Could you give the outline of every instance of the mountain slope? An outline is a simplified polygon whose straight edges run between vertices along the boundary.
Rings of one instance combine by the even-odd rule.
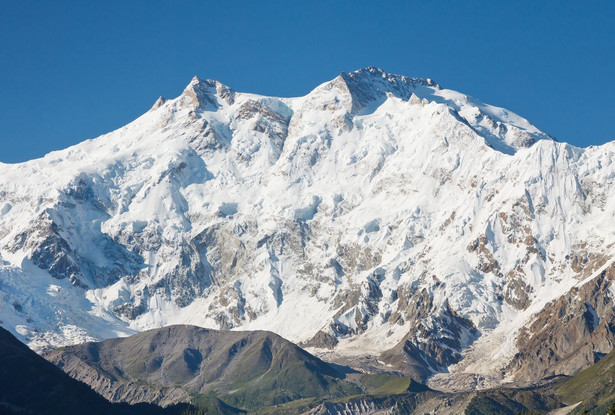
[[[91,389],[85,384],[75,380],[35,353],[0,326],[0,414],[73,414],[82,413],[85,407],[90,414],[121,414],[128,415],[149,414],[172,415],[183,414],[188,415],[190,408],[186,406],[170,408],[165,410],[156,406],[148,405],[131,406],[123,404],[112,404]]]
[[[264,407],[299,399],[324,396],[351,395],[362,392],[359,388],[342,380],[344,374],[328,364],[307,353],[293,344],[272,333],[264,332],[224,332],[204,329],[192,326],[172,326],[136,334],[127,338],[107,340],[101,343],[88,343],[56,349],[48,353],[45,357],[72,376],[87,383],[104,396],[113,401],[134,403],[149,402],[165,405],[181,402],[192,402],[194,396],[220,395],[228,402],[239,407],[252,408]]]
[[[92,408],[93,413],[105,413],[112,408],[109,403],[83,383],[77,382],[48,362],[33,352],[4,329],[0,328],[0,406],[12,409],[16,412],[36,411],[38,413],[75,413],[86,405]]]
[[[530,382],[541,376],[576,373],[613,348],[612,278],[615,157],[613,144],[582,149],[555,141],[520,116],[439,86],[431,80],[389,74],[373,67],[341,75],[299,98],[275,98],[237,92],[217,81],[194,78],[178,99],[159,99],[149,112],[121,129],[27,163],[0,166],[0,319],[35,350],[125,335],[171,324],[190,324],[219,329],[270,330],[332,358],[348,360],[368,358],[444,388],[490,386],[507,379]],[[569,335],[565,319],[552,318],[554,310],[577,312],[575,336]],[[540,334],[546,323],[557,336],[551,339]]]
[[[582,402],[578,409],[579,414],[582,409],[593,409],[592,413],[605,413],[608,409],[609,405],[615,400],[615,352],[611,352],[604,357],[597,363],[591,366],[562,384],[557,391],[563,401],[569,404],[573,404],[578,402]]]

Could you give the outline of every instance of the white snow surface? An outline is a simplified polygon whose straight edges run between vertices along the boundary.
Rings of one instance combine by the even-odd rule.
[[[581,276],[571,268],[568,257],[579,250],[611,257],[615,238],[614,143],[583,149],[555,141],[520,116],[442,87],[430,80],[409,78],[370,68],[338,76],[301,98],[276,98],[236,92],[216,81],[194,79],[177,99],[161,100],[149,111],[125,127],[42,158],[18,164],[0,164],[0,323],[35,350],[134,333],[179,322],[214,328],[269,329],[295,342],[309,341],[319,330],[339,337],[336,354],[377,354],[394,346],[418,324],[429,325],[426,321],[391,320],[391,315],[401,310],[401,295],[425,289],[433,300],[433,313],[448,307],[473,323],[482,336],[459,351],[467,354],[462,370],[487,373],[505,364],[515,353],[514,337],[536,312],[591,274]],[[81,272],[76,285],[35,263],[52,222],[62,240]],[[522,307],[512,304],[518,294],[505,295],[514,280],[522,281],[528,302]],[[130,253],[138,257],[135,267],[110,271]],[[132,315],[119,311],[123,305],[141,307]],[[497,260],[497,271],[487,269],[480,261]],[[56,250],[50,262],[62,265]],[[374,281],[379,290],[370,291],[368,281]],[[192,267],[194,272],[186,276],[179,271]]]

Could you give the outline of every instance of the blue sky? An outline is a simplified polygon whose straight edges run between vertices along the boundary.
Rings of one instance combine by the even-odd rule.
[[[372,65],[393,73],[432,78],[443,86],[477,97],[485,102],[513,110],[559,139],[579,146],[596,145],[615,139],[615,54],[615,1],[339,1],[98,1],[0,1],[0,162],[24,161],[119,128],[148,110],[158,96],[176,97],[195,74],[203,78],[215,78],[237,90],[277,96],[300,96],[340,73]]]

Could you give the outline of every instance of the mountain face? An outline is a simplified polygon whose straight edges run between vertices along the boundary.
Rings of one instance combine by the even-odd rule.
[[[557,142],[518,115],[441,87],[430,80],[388,74],[373,67],[341,75],[300,98],[275,98],[237,92],[217,81],[194,78],[177,99],[159,99],[147,113],[121,129],[36,160],[14,165],[0,164],[0,321],[35,350],[126,335],[172,324],[190,324],[217,329],[269,330],[305,346],[312,352],[347,361],[367,358],[443,388],[482,388],[507,380],[529,383],[547,375],[576,373],[609,352],[615,343],[614,280],[615,147],[612,143],[583,149]]]

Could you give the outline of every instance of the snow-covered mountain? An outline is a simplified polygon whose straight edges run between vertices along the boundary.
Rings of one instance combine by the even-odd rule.
[[[224,329],[268,329],[333,359],[369,359],[371,364],[389,365],[437,383],[480,387],[508,379],[531,381],[550,374],[576,372],[610,351],[615,343],[614,279],[615,225],[615,143],[582,149],[556,141],[516,114],[442,87],[429,79],[407,78],[372,67],[339,76],[300,98],[276,98],[238,92],[216,81],[194,78],[177,99],[160,98],[147,113],[121,129],[36,160],[14,165],[0,164],[0,323],[36,350],[126,334],[177,323]]]

